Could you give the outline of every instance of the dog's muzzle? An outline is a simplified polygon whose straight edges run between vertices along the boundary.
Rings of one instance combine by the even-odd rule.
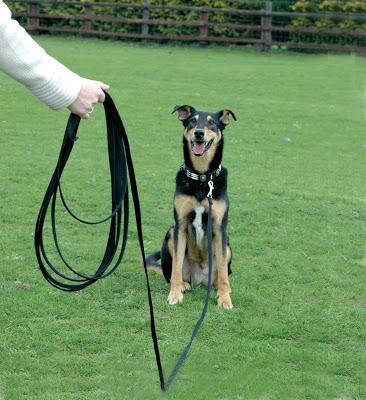
[[[196,130],[194,134],[194,138],[191,141],[192,152],[197,156],[201,156],[208,150],[211,145],[213,141],[214,140],[206,141],[204,139],[204,131],[202,130]]]
[[[197,156],[202,156],[210,147],[213,142],[213,139],[207,142],[205,141],[196,141],[198,140],[191,141],[191,145],[193,154]]]

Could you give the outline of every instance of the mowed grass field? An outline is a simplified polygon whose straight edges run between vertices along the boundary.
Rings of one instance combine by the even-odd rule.
[[[39,37],[39,42],[53,55],[81,75],[106,81],[126,125],[133,153],[142,206],[146,253],[159,249],[164,234],[173,221],[172,204],[175,174],[182,162],[182,126],[171,112],[176,104],[190,104],[201,110],[233,109],[238,118],[225,131],[224,165],[229,169],[229,191],[231,206],[228,229],[233,250],[232,300],[235,308],[231,311],[218,310],[213,292],[207,317],[188,358],[168,393],[160,392],[150,334],[147,300],[133,213],[127,251],[122,265],[114,275],[77,294],[61,293],[47,284],[39,272],[33,248],[33,231],[39,207],[55,165],[68,113],[51,111],[38,102],[18,84],[2,74],[0,80],[0,396],[2,400],[206,399],[229,400],[264,399],[366,399],[366,114],[366,60],[347,55],[262,54],[244,49],[216,48],[134,47],[123,43],[69,38]],[[63,180],[63,188],[72,209],[84,218],[97,219],[109,213],[109,179],[102,107],[98,107],[90,120],[82,123],[78,141]],[[184,297],[184,304],[174,307],[167,305],[168,286],[160,276],[150,274],[164,371],[167,375],[190,336],[203,305],[205,289],[197,287]],[[58,215],[60,238],[65,254],[83,271],[94,272],[105,248],[107,227],[78,226],[60,209]],[[50,257],[55,260],[53,247],[49,247]]]

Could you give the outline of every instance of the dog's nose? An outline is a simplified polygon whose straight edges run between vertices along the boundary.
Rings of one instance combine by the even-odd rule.
[[[202,130],[196,130],[195,133],[195,139],[198,140],[202,140],[204,136],[204,131]]]

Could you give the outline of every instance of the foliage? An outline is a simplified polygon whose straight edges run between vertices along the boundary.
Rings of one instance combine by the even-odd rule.
[[[357,0],[299,0],[292,7],[293,11],[298,12],[332,12],[340,14],[344,13],[345,17],[341,19],[329,17],[314,18],[310,17],[300,17],[293,20],[293,26],[298,27],[310,27],[337,30],[348,32],[347,38],[340,33],[331,35],[317,33],[313,34],[301,33],[297,33],[292,36],[293,40],[298,41],[323,43],[328,42],[345,45],[366,46],[366,38],[356,37],[358,36],[349,37],[350,31],[366,32],[366,21],[358,21],[351,18],[347,18],[347,14],[362,14],[366,15],[366,2]]]
[[[259,27],[264,21],[261,16],[231,13],[224,13],[219,9],[250,10],[264,10],[265,0],[193,0],[186,2],[179,0],[123,0],[123,4],[117,0],[111,0],[112,6],[100,5],[100,1],[88,2],[86,6],[83,1],[66,4],[60,2],[56,5],[43,2],[39,5],[39,12],[46,14],[53,14],[67,17],[63,19],[57,18],[40,18],[40,26],[47,26],[80,29],[87,28],[95,31],[116,32],[129,34],[139,41],[139,35],[147,32],[151,35],[176,37],[185,36],[199,36],[202,32],[200,25],[203,11],[190,9],[186,6],[197,7],[208,7],[218,9],[213,13],[209,13],[209,24],[233,24],[242,26],[212,26],[208,28],[208,35],[214,37],[262,39],[263,35],[259,29],[253,29],[249,26]],[[290,32],[278,30],[272,31],[272,40],[276,42],[291,42],[366,46],[366,38],[352,32],[366,32],[366,21],[353,19],[347,16],[353,14],[366,15],[366,2],[357,0],[281,0],[272,2],[272,11],[293,11],[299,13],[324,13],[328,12],[344,14],[344,18],[333,18],[328,16],[310,17],[272,16],[271,21],[272,25],[278,27],[289,27],[317,29],[327,29],[326,33],[312,32]],[[164,5],[172,7],[181,6],[179,10],[172,9],[124,7],[127,3],[137,5],[150,4],[154,6]],[[103,17],[108,20],[85,21],[79,18],[87,15]],[[27,7],[20,1],[16,3],[10,3],[15,11],[24,11]],[[145,24],[141,23],[143,18],[160,21],[164,20],[168,23]],[[107,18],[122,18],[121,22],[112,21]],[[176,26],[171,24],[178,21]],[[22,23],[26,22],[23,17]]]
[[[156,5],[204,7],[241,9],[246,10],[257,10],[263,8],[263,0],[244,0],[240,1],[226,0],[192,0],[188,3],[180,0],[149,0],[149,4]],[[96,15],[106,17],[137,18],[143,18],[144,13],[143,9],[98,6],[98,1],[94,1],[95,5],[89,8],[91,15]],[[171,10],[151,9],[149,12],[149,19],[166,19],[174,21],[200,21],[200,12],[188,10]],[[76,16],[84,15],[86,7],[82,4],[86,1],[81,1],[80,4],[72,4],[66,5],[59,3],[56,9],[54,4],[40,4],[40,13]],[[194,27],[187,25],[180,26],[158,25],[151,25],[148,33],[160,35],[199,35],[200,32],[199,27]],[[98,21],[92,21],[92,29],[94,30],[129,33],[133,33],[137,34],[141,33],[141,24],[132,24]],[[256,24],[260,23],[260,17],[242,15],[228,14],[218,12],[210,15],[210,22],[217,23]],[[214,27],[209,29],[209,34],[215,36],[238,37],[258,37],[258,32],[224,27]],[[40,25],[60,27],[79,28],[83,27],[84,22],[72,19],[61,20],[56,18],[40,19]],[[11,5],[15,11],[24,10],[26,7],[19,2]],[[124,0],[123,4],[144,4],[144,1],[128,0]],[[109,2],[117,4],[122,2],[116,0],[112,0]]]

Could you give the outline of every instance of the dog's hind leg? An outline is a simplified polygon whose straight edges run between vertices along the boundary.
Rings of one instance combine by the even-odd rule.
[[[146,259],[146,264],[148,271],[153,271],[159,274],[159,275],[163,275],[162,266],[156,261],[159,261],[161,258],[161,253],[160,251],[156,251],[148,256]]]
[[[173,241],[173,236],[174,228],[171,228],[167,233],[163,242],[161,252],[161,265],[163,273],[163,274],[167,282],[170,282],[172,271],[172,266],[173,250],[174,246]]]

